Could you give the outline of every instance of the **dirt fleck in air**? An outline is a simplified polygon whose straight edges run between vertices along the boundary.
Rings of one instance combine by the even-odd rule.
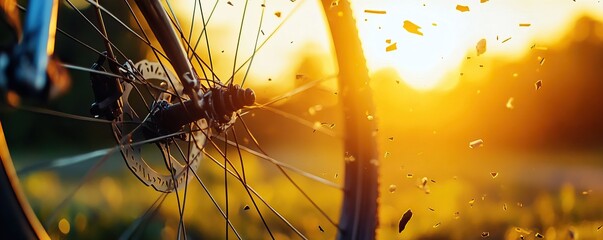
[[[386,48],[386,52],[394,51],[397,50],[397,43],[395,43],[388,45]]]
[[[485,53],[487,49],[487,44],[486,39],[480,39],[476,45],[476,49],[478,57],[479,56]]]
[[[365,13],[376,14],[386,14],[386,11],[384,10],[373,10],[368,9],[364,10]]]
[[[482,139],[478,139],[473,141],[472,140],[469,144],[469,146],[472,150],[473,149],[480,147],[484,147],[483,146],[484,141]]]
[[[465,12],[470,11],[469,7],[464,5],[458,5],[456,6],[456,10],[457,10],[461,12]]]
[[[411,209],[408,209],[402,216],[399,222],[398,229],[399,233],[401,233],[405,228],[408,223],[412,217],[413,213],[412,213]]]
[[[538,80],[535,84],[535,85],[536,90],[540,90],[538,89],[542,88],[542,80]]]
[[[411,33],[423,36],[423,33],[420,31],[421,27],[408,20],[405,20],[403,23],[403,28],[410,33]]]
[[[507,100],[506,107],[506,108],[511,110],[514,109],[514,105],[513,104],[514,99],[515,98],[511,97]]]

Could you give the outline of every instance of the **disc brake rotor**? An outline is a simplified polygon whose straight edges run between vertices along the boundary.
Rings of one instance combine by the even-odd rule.
[[[124,83],[122,99],[123,103],[123,113],[119,115],[112,125],[114,136],[120,147],[121,153],[128,167],[140,181],[160,192],[171,192],[179,188],[192,179],[192,171],[196,171],[203,156],[202,148],[206,142],[206,139],[211,133],[206,119],[201,119],[187,126],[182,134],[159,140],[163,137],[148,137],[140,123],[148,120],[146,116],[149,110],[136,112],[130,101],[132,91],[139,91],[134,84]],[[165,71],[163,66],[159,63],[142,60],[133,66],[147,82],[159,83],[154,85],[185,99],[183,92],[183,86],[169,70]],[[165,166],[163,173],[152,167],[143,157],[143,153],[153,147],[157,147],[161,153]],[[152,105],[162,102],[172,104],[181,100],[169,93],[159,93]],[[183,147],[178,148],[174,145],[184,141]],[[173,156],[183,156],[180,160]],[[153,112],[153,106],[149,106]]]

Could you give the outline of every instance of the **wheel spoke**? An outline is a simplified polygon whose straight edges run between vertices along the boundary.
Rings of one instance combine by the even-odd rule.
[[[114,148],[109,148],[101,149],[94,151],[69,157],[60,158],[55,160],[49,161],[45,161],[25,167],[17,171],[19,176],[23,177],[31,173],[47,169],[65,167],[81,163],[92,160],[99,157],[104,156],[117,149],[117,147],[112,147]]]
[[[247,184],[244,184],[242,178],[237,174],[231,170],[227,170],[229,174],[244,185],[244,188],[246,188],[249,194],[253,194],[272,212],[292,230],[299,236],[303,239],[308,239],[296,228],[281,214],[274,208],[253,188]],[[204,155],[206,156],[215,163],[221,168],[224,169],[225,167],[216,159],[204,150]],[[274,238],[269,230],[269,232],[273,240]]]
[[[253,49],[255,50],[251,53],[253,54],[248,58],[250,59],[242,81],[241,82],[241,86],[244,86],[244,84],[247,78],[251,68],[254,59],[257,52],[255,49],[257,48],[258,44],[263,21],[264,19],[265,9],[263,6],[262,9],[260,17],[260,21],[257,28]],[[266,0],[263,0],[262,5],[265,5]],[[234,72],[232,77],[234,83]],[[234,71],[234,67],[237,67],[235,66],[237,65],[233,66],[233,71]]]

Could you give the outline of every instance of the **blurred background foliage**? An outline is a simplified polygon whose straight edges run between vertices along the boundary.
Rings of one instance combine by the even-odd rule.
[[[479,239],[487,232],[490,239],[535,239],[538,232],[548,239],[603,239],[603,117],[601,95],[603,91],[603,23],[591,16],[583,16],[570,22],[558,41],[544,46],[536,40],[524,43],[521,57],[510,58],[488,53],[478,57],[473,49],[465,49],[462,64],[453,71],[458,80],[454,86],[440,89],[417,89],[394,66],[371,70],[371,80],[377,111],[369,114],[379,123],[374,131],[380,142],[381,186],[379,239]],[[162,195],[143,185],[129,172],[118,154],[112,154],[93,177],[83,185],[66,208],[59,211],[55,221],[45,222],[69,192],[77,186],[94,161],[53,171],[43,171],[20,176],[33,207],[53,237],[64,239],[115,239],[122,235]],[[273,108],[293,114],[312,126],[304,126],[293,118],[258,109],[244,118],[250,129],[271,156],[338,183],[342,180],[342,146],[324,131],[339,136],[342,123],[334,81],[330,80],[315,88],[275,104]],[[110,126],[39,115],[24,111],[2,109],[1,118],[17,169],[36,163],[88,152],[114,145]],[[273,76],[256,72],[248,86],[255,88],[259,102],[265,102],[295,87],[329,75],[335,67],[326,44],[303,42],[303,36],[282,34],[272,51],[286,51],[276,46],[291,46],[294,58],[282,59],[259,58],[257,65],[262,66],[286,62],[287,70]],[[273,165],[244,153],[245,166],[248,182],[269,202],[311,239],[332,239],[337,232],[288,182]],[[192,182],[188,191],[185,220],[190,239],[223,239],[224,221],[198,183]],[[229,202],[231,218],[241,235],[268,238],[254,209],[244,210],[244,206],[252,206],[245,191],[230,178],[229,183]],[[167,197],[163,206],[132,235],[143,239],[174,239],[178,223],[178,208],[173,194]],[[72,89],[69,94],[44,106],[87,117],[93,98],[87,73],[72,71]],[[62,3],[58,27],[97,49],[104,49],[103,41],[78,13]],[[112,40],[134,62],[151,56],[148,48],[109,17],[105,16],[107,26]],[[335,219],[339,211],[341,192],[294,175],[295,180]],[[63,62],[90,67],[98,55],[58,33],[56,51]],[[224,207],[223,169],[206,159],[198,172],[218,202]],[[278,239],[295,238],[294,234],[265,208],[260,206]],[[132,27],[136,24],[123,2],[107,2],[102,5]],[[414,216],[403,233],[397,233],[398,220],[407,209],[412,209]],[[323,31],[301,26],[305,22],[293,20],[286,33],[294,29],[304,35]],[[243,133],[243,125],[237,124],[239,139],[243,145],[254,147],[251,139]],[[216,26],[216,35],[232,37],[234,33]],[[476,139],[484,140],[483,147],[472,149],[467,146]],[[82,13],[94,20],[94,8],[82,7]],[[229,147],[228,156],[237,156],[236,150]],[[216,57],[217,62],[230,62],[226,57]],[[23,101],[24,105],[42,105],[35,102]],[[542,88],[536,90],[535,83],[542,80]],[[213,156],[219,156],[214,150],[208,149]]]

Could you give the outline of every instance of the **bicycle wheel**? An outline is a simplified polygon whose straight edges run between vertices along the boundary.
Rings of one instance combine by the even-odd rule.
[[[322,2],[331,28],[339,70],[339,90],[326,90],[321,84],[335,76],[297,77],[298,84],[280,94],[268,91],[274,86],[259,87],[249,80],[262,53],[273,37],[286,29],[288,22],[306,2],[287,3],[280,12],[265,3],[191,1],[187,8],[169,1],[162,3],[180,44],[199,77],[200,88],[217,96],[204,96],[213,112],[191,120],[188,116],[164,114],[169,121],[156,120],[156,112],[166,107],[185,103],[189,98],[173,72],[178,70],[165,45],[159,44],[154,29],[167,26],[148,24],[141,14],[145,7],[128,2],[108,3],[66,1],[60,10],[56,50],[72,71],[73,89],[67,96],[49,106],[35,107],[25,100],[15,111],[5,111],[2,121],[24,191],[49,236],[83,238],[249,238],[253,239],[298,237],[305,238],[373,239],[377,223],[377,156],[372,115],[370,90],[363,86],[368,78],[366,68],[358,68],[364,61],[348,2]],[[244,99],[250,95],[233,84],[255,87],[258,96],[256,105],[240,108],[224,118],[224,99]],[[120,98],[105,102],[110,96],[90,90],[89,83],[81,78],[91,78],[93,84],[121,88]],[[304,116],[288,113],[309,107],[314,109]],[[7,163],[9,186],[17,184]],[[232,32],[227,31],[231,19],[237,19]],[[93,116],[85,116],[91,102],[95,102],[91,110]],[[84,21],[86,26],[72,26],[74,21]],[[341,152],[345,152],[345,161],[327,161],[341,158]],[[324,102],[337,102],[341,104],[325,107]],[[30,238],[32,230],[20,229],[27,234]],[[64,127],[81,130],[65,132]],[[75,56],[68,52],[87,52]],[[1,159],[11,162],[6,153]],[[307,119],[321,120],[318,124]],[[26,204],[16,209],[27,209]]]

